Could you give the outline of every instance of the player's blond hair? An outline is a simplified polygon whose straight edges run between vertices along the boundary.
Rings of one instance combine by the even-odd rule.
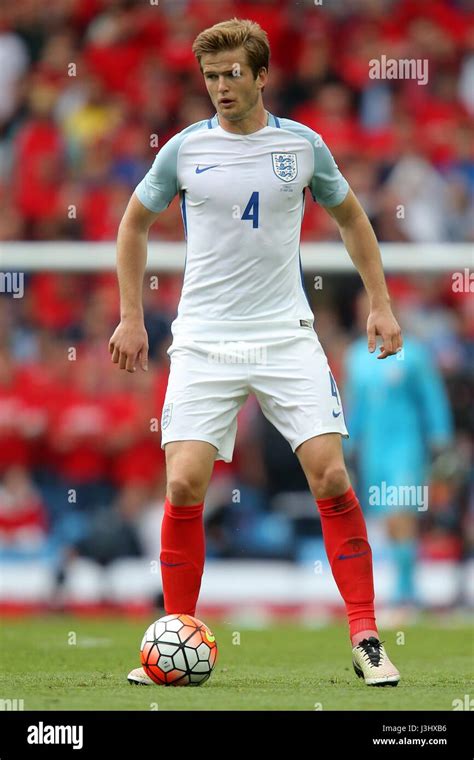
[[[270,48],[267,34],[258,23],[248,19],[239,19],[235,17],[232,19],[218,23],[211,27],[202,31],[196,38],[192,46],[192,50],[196,57],[202,70],[201,61],[202,54],[219,52],[225,50],[231,50],[242,47],[246,50],[248,63],[252,70],[255,80],[262,67],[269,68]]]

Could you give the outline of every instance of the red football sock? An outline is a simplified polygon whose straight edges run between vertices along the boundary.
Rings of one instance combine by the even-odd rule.
[[[316,500],[320,515],[325,547],[334,578],[345,604],[349,623],[350,635],[353,645],[361,632],[369,630],[377,634],[374,609],[374,595],[372,555],[367,535],[365,520],[358,499],[350,486],[345,493],[339,496]]]
[[[194,616],[200,589],[205,559],[205,537],[203,521],[203,513],[204,503],[188,506],[182,506],[172,505],[166,497],[164,508],[164,513],[161,530],[161,549],[160,556],[164,603],[166,614],[188,614]]]

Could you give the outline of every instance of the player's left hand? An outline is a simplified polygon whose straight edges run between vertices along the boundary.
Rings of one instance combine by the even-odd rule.
[[[380,347],[380,353],[376,359],[383,359],[399,352],[402,348],[403,344],[403,340],[400,327],[391,310],[390,306],[371,309],[367,323],[368,349],[372,354],[376,348],[376,336],[379,335],[382,339],[382,344]]]

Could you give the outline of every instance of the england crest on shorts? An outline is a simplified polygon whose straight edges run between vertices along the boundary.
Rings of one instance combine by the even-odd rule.
[[[161,427],[162,431],[168,426],[171,420],[172,409],[173,403],[168,403],[164,405],[162,412]]]
[[[272,160],[274,172],[278,178],[286,182],[290,182],[296,178],[298,172],[297,163],[297,157],[295,153],[272,153]]]

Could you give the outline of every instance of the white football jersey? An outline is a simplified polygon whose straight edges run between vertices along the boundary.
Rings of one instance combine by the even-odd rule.
[[[218,339],[231,336],[236,339],[251,334],[279,334],[288,327],[313,322],[313,315],[304,289],[299,248],[306,187],[310,189],[313,199],[324,206],[332,207],[340,204],[346,196],[349,186],[321,137],[306,126],[289,119],[276,117],[269,113],[267,125],[253,133],[244,135],[228,132],[219,125],[218,116],[192,124],[171,138],[160,150],[150,170],[136,188],[135,193],[144,206],[155,212],[163,211],[179,192],[186,240],[186,258],[183,287],[177,316],[172,325],[173,336],[186,335]]]

